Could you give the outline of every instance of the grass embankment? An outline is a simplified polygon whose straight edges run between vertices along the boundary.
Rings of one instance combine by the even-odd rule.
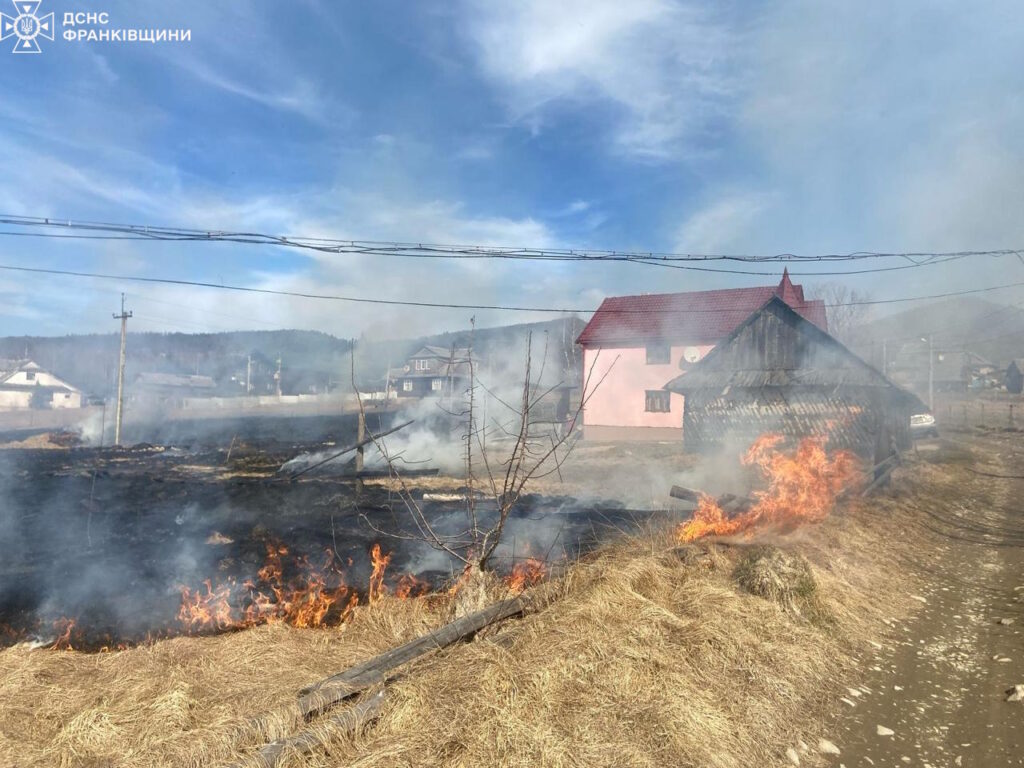
[[[752,595],[737,584],[736,565],[751,551],[746,547],[713,547],[708,553],[675,547],[670,535],[645,534],[613,544],[569,567],[563,576],[534,589],[538,610],[470,643],[456,646],[413,664],[394,684],[383,716],[356,738],[335,740],[329,749],[289,761],[292,766],[657,766],[669,765],[731,767],[786,764],[783,752],[803,739],[814,746],[857,664],[856,656],[885,632],[884,620],[907,611],[907,595],[914,590],[903,556],[912,545],[925,559],[927,543],[903,499],[944,474],[938,467],[922,467],[916,479],[900,478],[894,498],[854,504],[824,523],[773,542],[810,563],[809,575],[799,566],[798,604]],[[220,637],[172,639],[118,653],[85,654],[14,647],[0,652],[0,765],[114,767],[221,765],[300,727],[294,701],[299,688],[444,623],[450,617],[447,599],[400,601],[388,598],[357,611],[350,625],[324,631],[268,626]],[[802,757],[802,765],[815,764],[813,750]],[[512,633],[511,643],[493,641]]]

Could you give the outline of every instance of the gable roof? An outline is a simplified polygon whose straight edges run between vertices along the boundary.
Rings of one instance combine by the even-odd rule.
[[[4,377],[8,377],[14,373],[25,370],[41,370],[39,365],[28,359],[22,359],[0,359],[0,376]]]
[[[79,393],[79,389],[55,375],[45,370],[32,360],[26,359],[15,360],[9,359],[0,359],[0,387],[8,391],[15,391],[39,388],[62,392]],[[16,384],[10,381],[19,372],[33,372],[46,374],[56,383],[48,385],[42,385],[38,381],[33,384]]]
[[[457,362],[469,360],[471,355],[471,349],[467,347],[459,348],[448,348],[440,346],[426,345],[421,348],[414,354],[410,355],[410,359],[421,358],[438,358],[447,361],[453,358]]]
[[[726,336],[754,311],[773,297],[778,297],[815,325],[828,329],[824,302],[819,300],[805,301],[802,285],[793,285],[786,268],[779,285],[692,292],[613,297],[604,300],[578,338],[577,343],[581,345],[668,340],[690,343],[714,343]]]
[[[926,410],[917,396],[899,387],[879,371],[864,361],[832,336],[808,320],[778,297],[774,296],[735,328],[730,334],[687,372],[669,381],[663,389],[683,394],[703,389],[713,389],[806,386],[887,388],[900,399]],[[742,345],[748,328],[760,322],[766,329],[788,327],[794,335],[793,344],[777,344],[760,332],[745,349]]]

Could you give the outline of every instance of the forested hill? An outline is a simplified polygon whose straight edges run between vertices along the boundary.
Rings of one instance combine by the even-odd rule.
[[[318,331],[279,330],[275,331],[244,331],[200,334],[168,333],[129,333],[126,378],[130,382],[137,373],[152,372],[205,375],[215,379],[220,394],[242,394],[248,364],[254,394],[270,394],[276,390],[274,375],[281,360],[283,394],[322,392],[349,384],[351,363],[351,341]],[[0,358],[16,359],[29,358],[92,396],[103,397],[115,391],[119,341],[119,334],[57,336],[53,337],[0,337]],[[472,333],[473,345],[481,358],[492,354],[509,355],[523,345],[528,334],[533,333],[536,345],[548,344],[552,360],[573,364],[574,342],[584,322],[572,316],[552,321],[479,329]],[[388,366],[399,366],[409,355],[425,344],[447,347],[469,345],[471,332],[467,330],[410,339],[376,341],[365,338],[357,342],[357,378],[362,382],[383,382]]]

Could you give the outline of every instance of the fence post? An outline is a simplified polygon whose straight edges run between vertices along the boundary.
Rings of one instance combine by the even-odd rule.
[[[1014,427],[1014,404],[1010,402],[1009,407],[1009,427],[1012,428]]]

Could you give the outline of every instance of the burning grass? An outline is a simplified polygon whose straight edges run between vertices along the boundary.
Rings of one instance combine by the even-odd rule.
[[[899,561],[903,541],[927,546],[896,501],[884,516],[863,509],[777,539],[781,548],[806,558],[816,587],[814,596],[833,621],[817,623],[738,587],[732,572],[749,548],[707,546],[708,556],[686,563],[676,554],[674,532],[637,536],[606,547],[570,567],[563,577],[533,586],[537,611],[483,638],[416,662],[391,688],[389,703],[379,720],[358,738],[334,740],[329,751],[291,759],[290,766],[497,765],[657,766],[687,764],[727,768],[781,763],[781,752],[799,737],[816,737],[820,713],[827,711],[857,651],[878,633],[884,612],[899,612],[902,598],[890,588],[895,578],[908,579]],[[320,630],[299,630],[280,621],[214,637],[171,639],[117,653],[93,655],[32,650],[23,644],[0,652],[0,764],[19,766],[213,766],[250,753],[258,745],[299,728],[294,696],[299,688],[447,622],[455,597],[442,594],[425,599],[398,601],[392,594],[353,608],[348,624]],[[494,581],[492,599],[508,595],[509,585]]]
[[[784,533],[802,524],[820,522],[830,513],[841,490],[856,482],[858,476],[856,456],[846,451],[826,452],[824,437],[804,437],[791,453],[781,447],[785,438],[779,433],[766,433],[756,440],[741,459],[742,465],[758,467],[765,480],[766,488],[755,493],[756,499],[752,507],[739,514],[730,517],[710,496],[703,495],[692,518],[678,527],[677,535],[680,541],[688,542],[710,535],[730,536],[737,534],[749,535],[755,527],[769,526]]]

